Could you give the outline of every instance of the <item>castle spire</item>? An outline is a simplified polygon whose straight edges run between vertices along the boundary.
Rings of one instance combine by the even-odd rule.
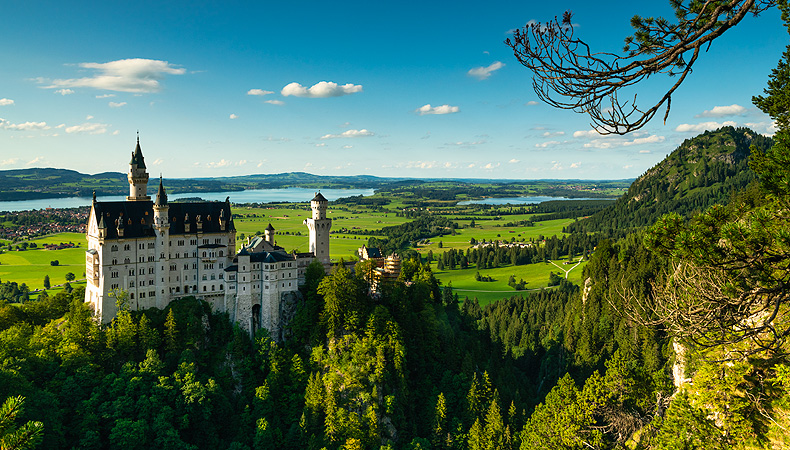
[[[136,146],[129,164],[128,180],[130,185],[130,194],[127,198],[128,201],[149,201],[150,198],[147,194],[147,184],[149,176],[147,172],[139,140],[139,131],[138,133]]]
[[[160,181],[155,204],[157,206],[163,206],[167,205],[168,202],[167,197],[165,190],[163,186],[163,180],[161,174],[160,175]]]

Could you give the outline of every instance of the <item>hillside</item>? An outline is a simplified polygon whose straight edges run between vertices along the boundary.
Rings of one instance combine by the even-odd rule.
[[[667,213],[674,212],[687,217],[704,210],[714,204],[727,202],[732,194],[743,189],[756,178],[748,164],[751,145],[763,150],[772,146],[772,140],[747,128],[724,127],[718,130],[705,133],[685,141],[662,161],[634,181],[625,195],[618,199],[612,206],[568,227],[568,232],[603,232],[612,236],[622,236],[634,229],[651,225],[660,217]]]

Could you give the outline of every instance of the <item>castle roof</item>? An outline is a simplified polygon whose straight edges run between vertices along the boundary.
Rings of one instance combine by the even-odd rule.
[[[328,202],[328,200],[319,192],[317,192],[315,196],[311,201],[314,202]]]
[[[268,231],[273,231],[275,230],[273,226],[269,223],[265,230]]]
[[[167,205],[168,202],[166,193],[164,188],[163,185],[162,177],[160,175],[160,181],[155,203],[154,204],[154,205],[159,206],[163,206]]]
[[[137,142],[135,150],[132,154],[132,158],[129,164],[138,168],[142,169],[146,168],[143,155],[141,149],[139,141],[139,136],[138,134]]]
[[[149,201],[128,201],[106,202],[96,202],[94,208],[95,219],[100,225],[103,220],[107,225],[107,239],[118,239],[117,231],[119,227],[124,229],[123,239],[154,236],[153,219],[153,202]],[[193,234],[197,232],[196,222],[202,224],[201,231],[205,233],[216,233],[235,230],[233,221],[229,219],[225,230],[222,229],[219,219],[222,211],[225,210],[225,217],[230,217],[230,205],[226,202],[205,202],[183,203],[178,202],[169,204],[168,215],[168,220],[170,224],[170,235]],[[189,234],[185,232],[184,219],[188,215],[191,226]]]

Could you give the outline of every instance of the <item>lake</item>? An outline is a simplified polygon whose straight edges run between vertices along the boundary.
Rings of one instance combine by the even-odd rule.
[[[168,194],[168,200],[172,201],[180,198],[199,197],[208,201],[223,201],[229,196],[232,203],[258,203],[281,202],[308,202],[314,197],[316,190],[303,188],[285,188],[283,189],[265,189],[222,192],[208,192]],[[92,199],[88,197],[67,197],[65,198],[57,198],[15,201],[6,201],[0,202],[0,211],[15,211],[36,210],[50,208],[70,208],[90,205]],[[374,189],[321,189],[322,195],[331,201],[344,197],[361,195],[366,196],[373,195]],[[97,201],[124,201],[126,196],[98,196]],[[149,193],[155,200],[155,191]]]
[[[475,200],[470,200],[459,202],[459,205],[479,204],[498,205],[504,205],[511,204],[515,205],[528,204],[535,204],[548,201],[569,200],[608,200],[604,198],[573,198],[561,197],[539,196],[532,196],[528,197],[518,197],[496,198],[487,198]]]

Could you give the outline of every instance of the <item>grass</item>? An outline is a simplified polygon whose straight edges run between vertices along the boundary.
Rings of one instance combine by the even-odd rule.
[[[496,281],[490,282],[475,281],[475,275],[478,271],[475,267],[464,269],[448,270],[440,271],[436,269],[436,263],[432,263],[432,269],[436,277],[445,285],[451,284],[454,290],[462,299],[467,295],[470,299],[477,297],[481,306],[498,300],[516,295],[523,291],[517,291],[507,284],[510,276],[514,275],[517,282],[522,279],[527,282],[527,290],[547,288],[550,272],[559,272],[564,278],[564,273],[557,267],[549,263],[539,263],[517,266],[508,266],[490,269],[479,270],[481,276],[491,276]],[[584,261],[568,273],[568,280],[580,285],[582,270],[588,261]],[[572,267],[571,265],[565,266],[560,262],[556,262],[566,270]]]

